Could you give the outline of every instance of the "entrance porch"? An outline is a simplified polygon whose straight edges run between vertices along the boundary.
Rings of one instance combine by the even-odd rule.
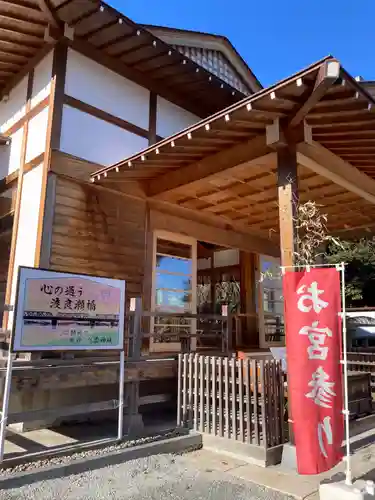
[[[373,231],[375,210],[374,100],[341,66],[334,58],[329,57],[277,84],[261,91],[193,126],[115,165],[96,171],[91,177],[93,193],[108,193],[144,203],[146,215],[144,276],[141,293],[144,309],[152,311],[217,312],[218,308],[233,315],[233,333],[230,344],[234,349],[259,349],[284,344],[283,309],[280,280],[280,266],[293,266],[297,261],[298,209],[306,202],[313,201],[327,217],[327,231],[332,235],[350,237]],[[173,247],[175,252],[168,250],[168,260],[187,263],[189,269],[187,273],[161,268],[159,245]],[[166,341],[157,350],[169,349]],[[264,274],[271,266],[273,272]],[[231,289],[231,297],[224,295]]]

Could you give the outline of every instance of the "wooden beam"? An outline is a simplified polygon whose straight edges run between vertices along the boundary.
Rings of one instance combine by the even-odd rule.
[[[149,146],[157,142],[157,96],[154,92],[150,92],[149,113],[149,137],[148,135],[149,142]]]
[[[132,133],[144,138],[149,139],[149,131],[138,126],[123,119],[113,115],[105,111],[95,107],[71,96],[65,95],[64,98],[64,104],[84,112],[90,115],[112,124],[117,126]],[[156,134],[155,136],[155,143],[156,141]]]
[[[298,187],[297,156],[294,148],[290,147],[288,148],[280,149],[277,153],[278,196],[279,212],[280,245],[281,257],[281,266],[293,266],[295,263],[296,241],[296,219],[298,203]]]
[[[309,144],[312,142],[312,132],[311,127],[307,124],[305,120],[299,125],[292,129],[285,126],[285,122],[276,119],[272,124],[266,126],[266,141],[268,146],[274,149],[283,148],[287,147],[290,144],[295,144],[301,142],[305,142]]]
[[[357,195],[375,205],[375,181],[352,165],[314,141],[312,144],[301,143],[297,145],[297,157],[298,163],[304,166],[330,180],[336,184]]]
[[[214,225],[210,225],[176,216],[171,214],[155,210],[151,206],[150,221],[150,229],[156,229],[168,231],[190,236],[198,240],[204,241],[229,248],[237,248],[243,251],[259,253],[276,257],[280,255],[277,245],[269,240],[246,233],[221,228]]]
[[[51,130],[49,130],[50,140],[49,144],[47,144],[48,148],[47,154],[50,155],[50,150],[56,149],[56,150],[60,149],[60,144],[62,121],[64,98],[65,83],[67,68],[68,48],[67,44],[60,40],[55,46],[52,73],[52,77],[55,81],[54,90],[54,97],[53,114],[51,122]]]
[[[294,115],[289,121],[289,128],[292,128],[298,125],[305,117],[314,106],[321,99],[328,89],[336,81],[340,74],[340,63],[335,60],[330,60],[323,63],[319,70],[315,83],[314,88],[310,95]]]
[[[49,269],[50,261],[51,238],[55,200],[55,178],[53,174],[49,175],[49,171],[51,170],[52,148],[59,148],[61,132],[65,82],[67,63],[67,45],[59,41],[54,50],[52,68],[51,92],[49,98],[49,104],[48,123],[45,148],[45,155],[43,169],[42,186],[39,215],[38,224],[38,228],[34,263],[35,267],[41,266]]]
[[[48,106],[49,102],[49,96],[47,96],[35,106],[28,111],[26,110],[24,115],[8,129],[2,133],[4,136],[8,137],[14,134],[18,130],[24,126],[24,124],[28,122],[42,111],[46,107]]]
[[[167,198],[170,193],[177,191],[183,192],[187,187],[192,187],[203,179],[206,179],[219,173],[239,165],[255,163],[260,158],[270,153],[270,149],[266,145],[266,136],[260,136],[213,155],[206,157],[200,161],[172,171],[148,182],[148,196],[162,199]]]
[[[38,5],[40,9],[43,13],[46,19],[53,27],[57,28],[61,28],[63,24],[55,10],[52,6],[50,1],[48,0],[37,0]]]

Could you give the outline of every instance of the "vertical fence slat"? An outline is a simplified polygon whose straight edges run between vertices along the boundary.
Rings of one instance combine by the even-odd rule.
[[[275,431],[276,424],[276,420],[274,417],[275,411],[275,407],[273,403],[274,397],[273,391],[272,368],[274,361],[266,362],[266,371],[267,375],[266,382],[266,405],[268,430],[269,440],[269,445],[274,447],[276,430]]]
[[[178,378],[177,399],[178,397],[177,404],[177,426],[181,426],[181,402],[182,382],[182,356],[180,353],[178,356]]]
[[[270,374],[269,369],[270,365],[268,361],[264,361],[264,388],[265,410],[265,417],[266,435],[267,437],[266,442],[268,447],[268,445],[272,446],[272,417],[269,412],[273,410],[270,407]]]
[[[219,436],[224,437],[223,416],[223,364],[223,360],[220,356],[218,359],[218,392],[219,414]]]
[[[198,355],[194,353],[194,430],[198,431],[198,399],[199,393],[198,389],[199,385],[198,372]]]
[[[248,359],[244,360],[245,378],[245,383],[246,405],[246,430],[247,442],[250,443],[252,442],[252,438],[251,434],[252,428],[251,424],[252,414],[251,396],[250,377],[250,367]]]
[[[216,411],[217,401],[217,394],[216,367],[216,357],[214,356],[213,355],[211,360],[212,366],[211,374],[212,378],[212,411],[213,415],[212,422],[212,431],[215,436],[217,433],[217,415]]]
[[[281,416],[281,443],[284,444],[285,435],[284,420],[284,415],[286,403],[285,395],[284,378],[284,374],[282,365],[281,361],[279,366],[280,372],[280,394]]]
[[[184,424],[185,426],[187,423],[187,419],[188,415],[187,410],[187,389],[188,367],[188,358],[187,360],[188,355],[187,354],[183,354],[183,395],[182,393],[183,401],[183,411],[182,416]]]
[[[264,361],[260,359],[259,363],[260,367],[260,389],[261,393],[260,395],[261,417],[262,439],[264,448],[267,448],[268,437],[267,434],[266,409],[266,405],[265,382],[265,368]]]
[[[273,389],[274,407],[275,429],[276,430],[275,435],[274,445],[280,444],[280,427],[281,421],[280,423],[281,413],[280,403],[279,390],[280,390],[279,383],[280,372],[279,371],[279,361],[274,361],[272,365]]]
[[[189,417],[189,427],[191,426],[193,419],[193,355],[194,354],[190,353],[188,358],[189,364],[189,369],[188,374],[189,378],[188,383],[188,391],[189,391],[188,395],[189,413],[188,411]]]
[[[242,359],[238,359],[238,368],[239,398],[239,426],[240,440],[245,443],[244,428],[244,393],[243,388],[244,390],[243,383],[243,363]]]
[[[229,362],[228,358],[225,358],[224,362],[225,384],[225,423],[226,437],[230,439],[230,431],[231,433],[230,424],[230,419],[229,398]]]
[[[231,386],[232,392],[231,396],[232,400],[232,427],[233,433],[232,431],[232,436],[236,441],[237,439],[237,414],[236,410],[237,402],[237,378],[236,367],[237,369],[236,359],[233,357],[231,360]]]
[[[205,400],[206,404],[205,403],[206,409],[206,432],[209,433],[210,431],[210,414],[211,410],[210,399],[210,368],[209,357],[205,355],[205,362],[206,382],[206,386],[205,390],[206,396]]]
[[[205,419],[204,406],[205,400],[204,396],[205,382],[204,360],[204,357],[201,355],[199,356],[200,374],[200,422],[199,429],[200,427],[200,432],[204,432],[205,426]]]
[[[253,406],[254,412],[253,411],[254,419],[254,435],[255,433],[254,440],[256,445],[260,445],[260,439],[259,412],[258,395],[259,391],[258,382],[258,373],[259,363],[255,360],[251,360],[251,375],[253,391],[253,402],[254,402]]]
[[[276,427],[275,409],[274,400],[272,370],[272,365],[274,364],[274,360],[267,362],[267,370],[268,374],[267,375],[267,401],[268,405],[267,410],[267,420],[269,431],[269,444],[271,447],[275,445]]]

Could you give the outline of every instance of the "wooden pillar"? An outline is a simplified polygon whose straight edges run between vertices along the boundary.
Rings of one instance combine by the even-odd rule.
[[[296,240],[296,220],[298,201],[298,185],[297,160],[295,147],[284,147],[277,151],[278,196],[279,212],[280,249],[281,251],[281,266],[291,266],[295,264]]]
[[[150,92],[149,111],[149,145],[151,145],[157,142],[157,94]]]
[[[256,254],[240,251],[240,291],[241,313],[252,315],[240,319],[242,335],[241,342],[241,347],[250,348],[259,348],[259,338],[258,323],[256,315],[256,297],[257,289],[256,285],[258,256]]]
[[[55,203],[55,192],[56,180],[55,175],[51,173],[52,151],[54,149],[58,150],[60,146],[65,84],[67,68],[68,47],[66,43],[61,41],[56,44],[53,54],[51,88],[49,99],[49,112],[46,138],[41,197],[37,239],[34,265],[37,267],[49,268]]]
[[[296,151],[295,147],[285,147],[277,150],[278,197],[279,209],[279,223],[280,239],[281,261],[281,266],[293,266],[295,263],[296,241],[296,219],[298,203],[298,180]],[[294,439],[290,400],[290,393],[288,393],[289,440],[291,444],[294,444]],[[288,327],[284,318],[285,332]]]

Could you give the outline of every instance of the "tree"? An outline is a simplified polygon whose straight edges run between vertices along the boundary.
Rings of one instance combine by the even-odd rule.
[[[346,297],[348,307],[354,307],[375,306],[375,242],[373,238],[369,239],[364,238],[351,241],[341,241],[339,246],[335,245],[330,245],[326,254],[327,263],[334,264],[343,262],[347,264],[345,270],[346,286]]]

